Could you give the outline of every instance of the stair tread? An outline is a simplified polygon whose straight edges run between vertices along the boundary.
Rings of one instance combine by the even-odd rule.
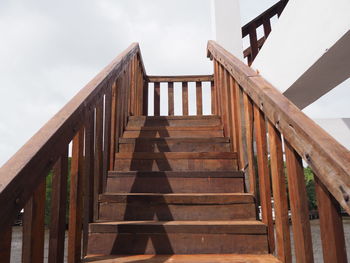
[[[161,153],[155,152],[120,152],[115,154],[115,157],[121,159],[130,159],[128,158],[135,159],[236,159],[237,157],[237,153],[235,152],[159,152]]]
[[[223,220],[221,221],[217,220],[203,221],[205,220],[197,221],[167,221],[145,220],[140,221],[117,221],[99,222],[91,223],[89,226],[89,231],[96,233],[188,233],[201,234],[205,233],[216,234],[247,234],[266,235],[267,231],[266,225],[259,221],[255,220]]]
[[[195,131],[218,130],[222,130],[224,126],[220,125],[213,125],[211,126],[131,126],[133,127],[127,126],[125,130],[128,131],[144,131],[163,130],[167,130],[186,131]]]
[[[260,254],[256,255],[252,254],[202,254],[182,255],[178,255],[112,255],[108,256],[100,255],[88,255],[85,260],[85,262],[108,263],[130,263],[134,262],[153,263],[219,263],[281,263],[276,257],[270,254]]]
[[[218,178],[244,178],[244,172],[235,170],[228,171],[108,171],[108,177],[132,177],[136,176],[141,177],[175,177],[196,178],[209,178],[213,177]]]
[[[194,120],[201,119],[205,120],[210,119],[220,119],[220,116],[216,115],[199,115],[201,116],[195,115],[189,115],[185,116],[129,116],[129,120],[142,120],[146,119],[151,120]]]
[[[119,138],[119,143],[132,143],[137,141],[144,142],[144,141],[151,142],[149,141],[156,142],[173,142],[171,141],[179,142],[177,141],[184,142],[196,142],[201,143],[199,142],[207,143],[205,142],[217,143],[221,143],[219,142],[225,143],[229,143],[231,138],[227,137],[173,137],[153,138],[149,138],[141,137],[139,138]]]
[[[100,195],[99,202],[129,202],[133,200],[152,201],[160,203],[193,204],[234,204],[241,204],[254,203],[254,196],[250,194],[246,193],[164,193],[166,194],[158,193],[105,193]]]

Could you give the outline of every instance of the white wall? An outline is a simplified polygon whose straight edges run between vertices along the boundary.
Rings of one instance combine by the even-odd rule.
[[[212,24],[213,38],[221,45],[227,50],[233,54],[240,59],[243,60],[243,47],[241,33],[241,18],[240,11],[239,0],[212,0]]]
[[[279,20],[276,24],[265,44],[253,63],[253,67],[258,70],[263,76],[279,89],[298,106],[302,109],[345,80],[350,77],[350,0],[291,0],[286,7]]]
[[[314,119],[314,121],[318,124],[332,136],[347,149],[350,150],[350,118],[339,118],[335,119]]]

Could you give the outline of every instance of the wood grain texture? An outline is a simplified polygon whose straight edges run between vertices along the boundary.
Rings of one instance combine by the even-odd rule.
[[[196,82],[196,104],[197,114],[198,116],[203,115],[203,111],[202,98],[202,82],[198,82],[200,81]]]
[[[11,251],[12,233],[12,226],[10,226],[5,229],[3,229],[1,230],[0,249],[0,262],[9,263],[10,263],[11,255]]]
[[[154,85],[154,116],[160,116],[160,84],[159,82],[155,82]]]
[[[64,263],[64,248],[65,240],[66,218],[67,185],[68,173],[68,148],[64,151],[59,159],[53,168],[52,188],[51,205],[51,218],[49,240],[48,263]]]
[[[174,83],[172,82],[168,82],[168,115],[170,116],[174,115]]]
[[[233,87],[232,85],[234,99],[235,113],[235,119],[234,117],[235,123],[235,132],[237,144],[237,151],[239,155],[239,169],[244,169],[245,165],[244,151],[243,146],[243,134],[242,110],[241,95],[241,91],[239,86],[236,81],[233,81]]]
[[[188,96],[188,83],[186,82],[182,82],[182,108],[183,114],[181,115],[186,116],[189,114]]]
[[[282,262],[292,262],[291,245],[289,225],[288,206],[287,193],[286,182],[286,178],[284,172],[284,166],[281,135],[271,122],[268,122],[268,129],[270,152],[270,161],[272,184],[274,201],[275,223],[276,234],[277,256]]]
[[[295,248],[295,254],[297,262],[314,262],[312,246],[311,232],[310,228],[308,204],[302,160],[298,154],[289,143],[286,139],[285,141],[286,164],[287,168],[288,182],[292,220],[293,237]]]
[[[254,121],[256,136],[257,160],[258,166],[260,198],[261,207],[262,215],[262,220],[268,227],[269,252],[273,252],[275,250],[274,235],[274,230],[272,214],[271,195],[271,187],[269,171],[268,165],[266,133],[266,124],[264,115],[262,111],[254,104]]]
[[[187,76],[148,76],[148,81],[151,82],[199,82],[208,81],[208,82],[213,80],[213,75],[189,75]]]
[[[210,101],[211,105],[211,115],[215,115],[217,111],[216,97],[215,86],[215,82],[213,81],[211,81],[211,97]]]
[[[342,219],[340,207],[338,203],[332,196],[325,187],[315,175],[315,187],[317,198],[318,209],[319,213],[322,244],[323,254],[323,259],[325,263],[338,262],[347,262],[346,245],[345,241],[343,224]]]

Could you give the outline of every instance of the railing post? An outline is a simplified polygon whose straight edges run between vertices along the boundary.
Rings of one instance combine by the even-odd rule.
[[[347,262],[347,258],[345,241],[343,225],[339,203],[337,202],[317,177],[318,176],[314,176],[315,180],[315,186],[320,222],[321,235],[323,252],[323,259],[325,263],[342,262]]]
[[[143,114],[144,116],[148,116],[149,112],[148,114],[148,82],[144,81],[143,84]]]
[[[270,153],[271,173],[273,192],[274,201],[275,221],[276,233],[277,255],[278,259],[283,262],[288,263],[292,262],[291,247],[289,224],[288,211],[288,205],[286,183],[285,184],[284,166],[281,134],[274,126],[269,120],[268,122],[268,129],[269,139]]]
[[[212,80],[211,83],[211,113],[212,115],[216,115],[217,113],[217,108],[216,91],[216,85],[215,80]],[[216,79],[216,76],[214,76],[214,79]]]
[[[23,234],[22,257],[22,263],[28,263],[35,262],[39,263],[43,262],[44,250],[45,231],[44,220],[45,204],[46,182],[46,178],[43,178],[41,182],[38,186],[33,195],[27,203],[24,208],[23,223]]]
[[[71,167],[70,195],[69,221],[68,238],[68,263],[72,263],[81,262],[81,248],[82,226],[83,198],[83,181],[84,177],[83,173],[84,159],[83,153],[84,147],[84,131],[83,126],[74,137],[73,140],[72,152]]]
[[[52,188],[51,209],[51,216],[50,229],[49,242],[48,263],[64,263],[64,248],[65,240],[66,218],[67,185],[68,173],[68,146],[63,152],[61,156],[56,163],[53,168]]]
[[[257,158],[258,166],[259,181],[260,197],[262,217],[262,222],[266,224],[268,228],[268,235],[269,251],[272,252],[275,250],[274,235],[274,230],[272,214],[271,197],[271,186],[268,165],[267,149],[266,132],[266,124],[264,114],[255,104],[254,106],[254,120],[256,135]]]
[[[313,253],[311,234],[309,218],[308,201],[306,191],[305,180],[302,162],[302,159],[289,143],[285,139],[285,147],[287,171],[290,200],[294,244],[295,244],[295,253],[297,262],[304,262],[310,263],[314,262]]]
[[[8,226],[6,229],[2,229],[1,231],[0,248],[0,262],[7,263],[9,263],[11,258],[11,250],[12,232],[12,226]]]
[[[203,115],[202,102],[202,83],[201,81],[197,81],[196,84],[196,101],[197,115],[199,116]]]
[[[154,116],[160,116],[160,84],[159,82],[155,82],[154,85]]]
[[[182,82],[182,100],[183,116],[187,116],[188,114],[188,84],[187,82]]]
[[[169,116],[173,116],[174,114],[174,83],[172,82],[168,82],[168,114]]]

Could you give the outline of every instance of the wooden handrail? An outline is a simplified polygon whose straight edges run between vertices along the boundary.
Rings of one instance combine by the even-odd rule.
[[[256,72],[247,66],[219,45],[214,41],[208,41],[208,57],[213,58],[221,63],[253,101],[264,112],[266,116],[277,128],[314,171],[322,182],[346,211],[350,214],[350,152],[339,143],[299,109],[276,89]]]
[[[84,229],[93,218],[94,205],[97,201],[98,194],[102,191],[105,178],[107,173],[113,166],[112,157],[117,150],[115,145],[126,124],[128,114],[141,115],[143,107],[142,102],[143,87],[147,77],[143,64],[138,43],[133,43],[107,66],[75,96],[51,119],[10,159],[0,169],[0,236],[10,233],[9,229],[15,218],[24,206],[25,213],[23,251],[23,262],[41,261],[43,254],[43,235],[38,233],[37,241],[30,237],[36,230],[43,234],[43,207],[45,200],[45,178],[52,168],[55,179],[53,192],[59,195],[53,198],[54,220],[61,225],[54,225],[50,231],[56,235],[65,225],[65,212],[61,213],[65,199],[63,185],[66,185],[68,161],[68,145],[73,139],[73,149],[71,175],[71,194],[70,201],[71,205],[69,242],[74,241],[69,246],[69,260],[80,260],[80,253],[82,214],[83,191],[89,191],[84,197],[84,222]],[[54,242],[50,248],[50,257],[63,257],[61,243],[57,248]],[[8,253],[0,253],[0,262],[8,262]],[[88,236],[85,228],[84,233],[84,241]],[[99,165],[94,170],[94,162]],[[59,240],[64,242],[64,237]]]
[[[148,76],[148,81],[151,82],[197,82],[212,81],[213,79],[213,75],[189,75],[185,76]]]

